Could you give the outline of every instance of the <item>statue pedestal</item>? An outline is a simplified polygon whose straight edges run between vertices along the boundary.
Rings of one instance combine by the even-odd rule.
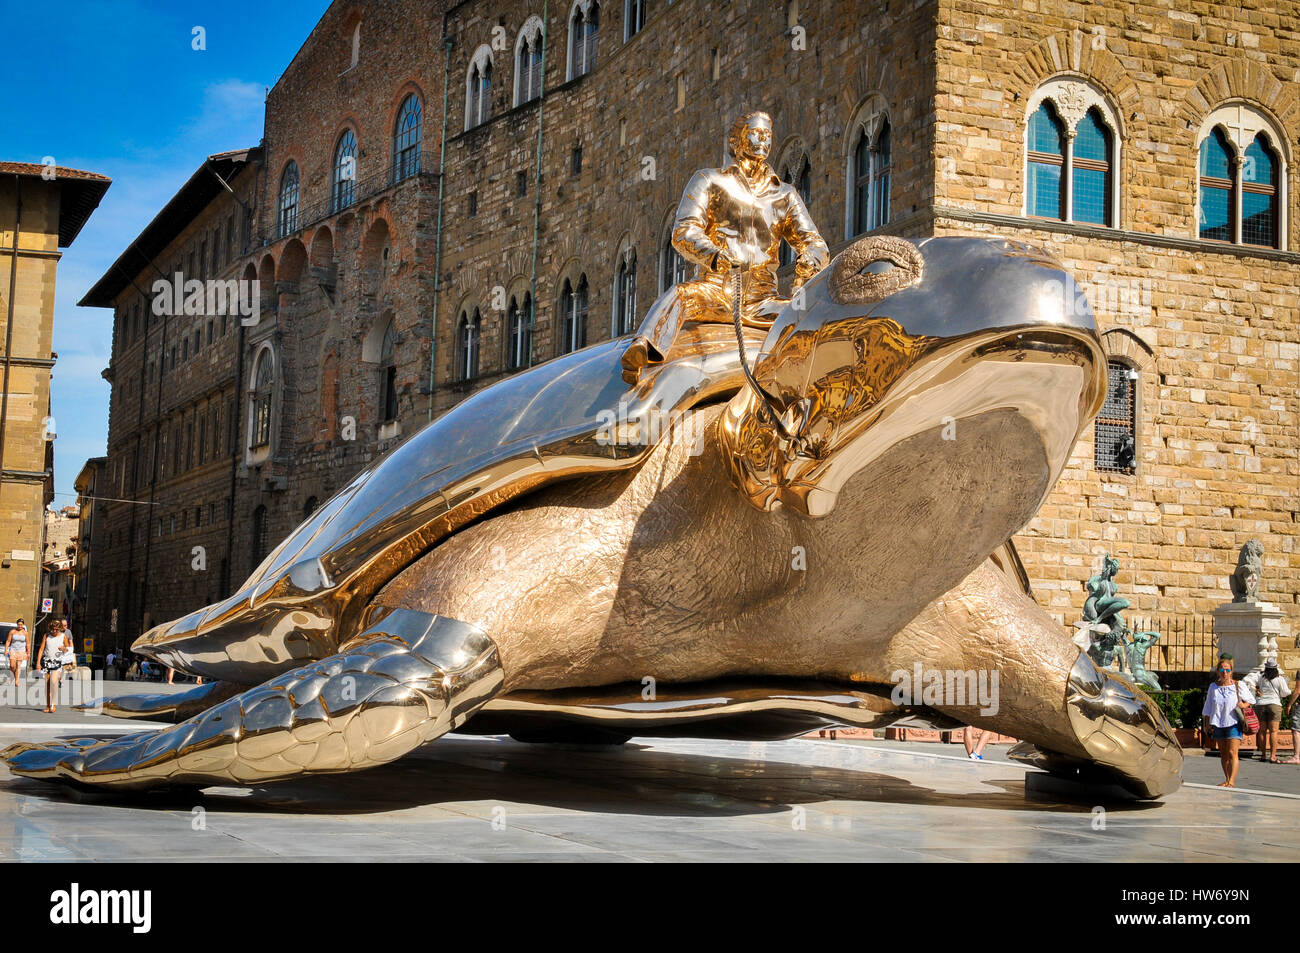
[[[1259,651],[1259,643],[1262,636],[1274,641],[1280,636],[1286,636],[1283,623],[1283,612],[1275,605],[1264,602],[1234,602],[1221,605],[1214,610],[1214,629],[1220,652],[1227,652],[1233,655],[1235,671],[1242,673],[1261,668],[1262,662]]]

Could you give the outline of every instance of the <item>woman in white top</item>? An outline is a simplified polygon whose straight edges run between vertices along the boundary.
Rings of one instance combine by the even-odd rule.
[[[22,669],[27,661],[29,650],[29,633],[26,628],[24,619],[17,619],[16,627],[10,631],[6,640],[5,647],[9,667],[12,672],[15,685],[20,683]]]
[[[46,675],[47,699],[47,706],[42,710],[46,713],[53,713],[57,710],[55,704],[60,676],[70,644],[61,622],[55,621],[44,637],[39,655],[43,669]]]
[[[1256,697],[1255,710],[1260,722],[1260,729],[1257,744],[1260,759],[1274,764],[1278,764],[1278,732],[1282,716],[1283,699],[1292,694],[1286,678],[1280,673],[1276,659],[1270,659],[1265,662],[1262,672],[1253,673],[1241,681],[1249,683]]]
[[[1204,735],[1213,737],[1218,743],[1225,781],[1218,786],[1230,788],[1234,787],[1239,768],[1238,751],[1243,735],[1244,714],[1239,722],[1238,716],[1244,704],[1251,704],[1255,701],[1248,685],[1233,680],[1233,657],[1225,652],[1220,657],[1217,670],[1217,681],[1209,686],[1203,710]]]

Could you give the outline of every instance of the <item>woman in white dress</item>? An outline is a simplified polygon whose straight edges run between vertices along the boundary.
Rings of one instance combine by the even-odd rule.
[[[57,710],[55,703],[61,672],[70,651],[70,640],[61,622],[55,621],[43,639],[39,657],[46,676],[47,706],[42,710],[46,713],[53,713]]]

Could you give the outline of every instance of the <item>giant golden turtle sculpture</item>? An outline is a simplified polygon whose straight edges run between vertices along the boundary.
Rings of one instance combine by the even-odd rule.
[[[119,788],[266,782],[310,773],[352,771],[393,760],[451,730],[549,740],[622,741],[633,735],[788,738],[825,725],[972,724],[1023,739],[1016,756],[1063,775],[1112,779],[1145,798],[1177,788],[1182,754],[1154,703],[1118,673],[1099,670],[1033,598],[1009,538],[1034,516],[1104,398],[1106,362],[1082,294],[1056,262],[1020,242],[966,238],[866,238],[849,245],[762,331],[744,330],[750,382],[732,328],[712,323],[684,327],[669,353],[629,390],[619,367],[626,340],[608,341],[550,361],[474,394],[361,473],[285,539],[231,598],[144,634],[134,649],[182,671],[220,680],[181,695],[125,698],[108,704],[114,714],[177,720],[176,725],[113,739],[13,745],[2,754],[16,774]],[[997,672],[996,704],[949,696],[898,699],[897,674],[920,669],[933,673]]]

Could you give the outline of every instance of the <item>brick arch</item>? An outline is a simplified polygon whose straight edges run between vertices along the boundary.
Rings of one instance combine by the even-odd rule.
[[[1022,55],[1019,64],[1013,72],[1010,90],[1024,100],[1046,80],[1056,76],[1073,74],[1090,81],[1111,98],[1124,125],[1123,134],[1127,140],[1148,140],[1147,116],[1155,113],[1146,107],[1141,91],[1120,60],[1103,45],[1100,49],[1094,48],[1094,37],[1078,30],[1048,36]]]
[[[326,224],[316,228],[308,245],[309,252],[308,256],[310,267],[320,269],[328,269],[333,267],[336,253],[333,232]]]
[[[1181,135],[1194,137],[1203,118],[1214,109],[1230,100],[1242,100],[1262,110],[1285,133],[1282,147],[1289,150],[1290,141],[1300,127],[1300,97],[1294,83],[1283,83],[1265,66],[1252,60],[1238,59],[1206,71],[1199,80],[1187,93],[1176,117],[1181,120]]]
[[[361,291],[363,295],[371,297],[381,294],[385,285],[385,281],[391,268],[391,261],[397,232],[386,214],[377,214],[369,223],[364,233],[361,246],[360,267]],[[389,251],[389,260],[386,264],[383,259],[383,251],[386,246]]]
[[[863,103],[874,93],[879,93],[892,104],[898,89],[898,78],[892,63],[887,57],[881,57],[873,64],[870,53],[862,56],[856,68],[841,87],[841,116],[850,118],[854,116]]]
[[[1129,329],[1117,328],[1104,332],[1101,336],[1101,342],[1108,358],[1125,361],[1140,371],[1148,369],[1154,362],[1154,352],[1150,346]]]
[[[307,253],[303,242],[295,236],[288,241],[281,252],[276,268],[276,281],[289,285],[296,285],[300,281],[307,262]]]
[[[590,269],[597,263],[599,253],[596,243],[586,231],[576,233],[568,231],[558,240],[553,257],[554,261],[564,262],[565,266],[555,270],[561,283],[565,267],[574,260],[578,261],[583,268]]]
[[[470,264],[463,263],[457,267],[447,292],[448,295],[459,293],[461,301],[470,298],[480,298],[486,301],[490,296],[491,285],[495,283],[487,273],[487,265],[480,259],[476,259]]]
[[[532,272],[532,256],[530,247],[519,247],[505,253],[503,257],[503,272],[511,276],[529,276]],[[514,278],[510,279],[513,283]]]
[[[783,165],[801,157],[808,157],[811,166],[811,150],[805,137],[797,133],[792,133],[785,138],[779,149],[772,150],[773,170],[780,176]]]

